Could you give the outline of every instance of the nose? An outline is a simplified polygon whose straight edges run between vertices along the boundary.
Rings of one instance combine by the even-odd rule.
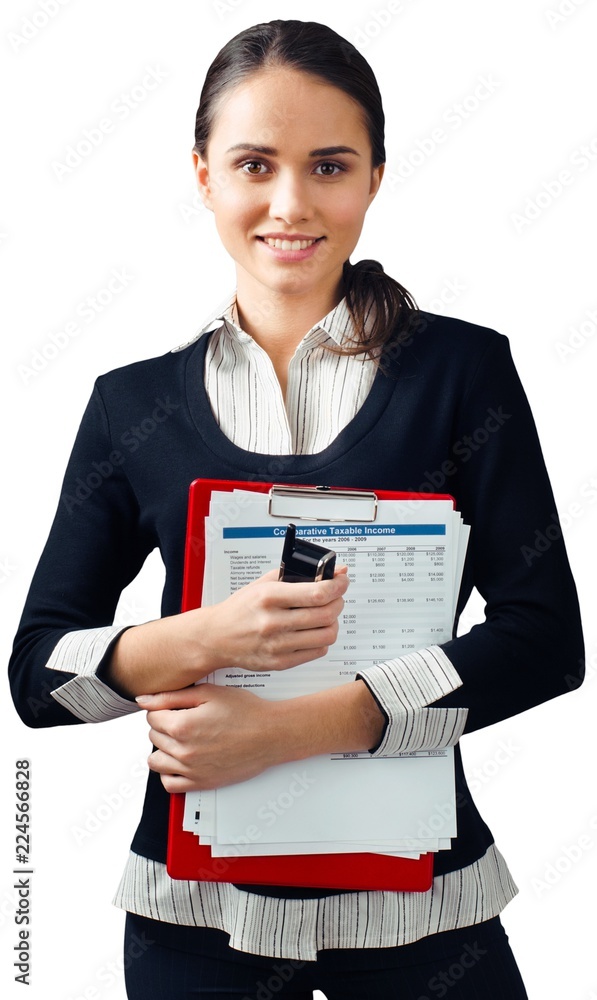
[[[307,178],[302,177],[293,171],[280,171],[271,189],[270,212],[270,218],[282,220],[288,224],[295,224],[300,221],[305,221],[312,217],[313,211]]]

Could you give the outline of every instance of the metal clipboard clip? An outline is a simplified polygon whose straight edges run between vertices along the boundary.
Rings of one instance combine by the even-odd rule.
[[[269,492],[268,515],[289,520],[302,520],[372,522],[376,520],[378,504],[378,497],[374,492],[333,488],[325,486],[292,486],[280,484],[273,484]]]

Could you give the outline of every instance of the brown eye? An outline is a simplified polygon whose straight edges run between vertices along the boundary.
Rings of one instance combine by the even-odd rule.
[[[248,173],[252,175],[258,175],[261,171],[261,167],[264,165],[258,161],[248,161],[243,164],[243,170]]]
[[[341,165],[331,162],[325,162],[318,165],[316,169],[320,171],[322,176],[330,177],[335,176],[340,172],[341,172],[345,169]]]

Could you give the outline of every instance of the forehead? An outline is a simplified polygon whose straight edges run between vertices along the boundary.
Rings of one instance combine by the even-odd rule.
[[[322,78],[288,67],[272,67],[257,71],[224,92],[216,110],[210,140],[219,146],[232,144],[242,140],[261,145],[273,144],[274,139],[312,146],[355,143],[371,148],[364,110],[360,104],[339,88]]]

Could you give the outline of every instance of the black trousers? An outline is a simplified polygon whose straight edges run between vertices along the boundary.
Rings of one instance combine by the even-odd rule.
[[[127,913],[125,936],[125,979],[129,1000],[188,1000],[205,997],[214,1000],[312,1000],[314,990],[321,990],[328,1000],[427,1000],[446,997],[450,1000],[529,1000],[499,916],[470,927],[439,933],[402,947],[361,949],[327,949],[319,952],[317,960],[305,962],[292,959],[276,959],[244,953],[229,947],[227,933],[209,928],[193,928],[191,938],[186,927],[178,942],[174,925],[168,928],[167,944],[156,921]]]

